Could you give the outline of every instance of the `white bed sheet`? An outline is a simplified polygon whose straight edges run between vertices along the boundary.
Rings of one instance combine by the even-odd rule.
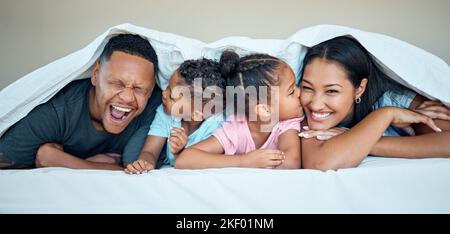
[[[226,169],[182,170],[167,168],[140,175],[128,175],[120,171],[75,170],[59,168],[49,168],[29,170],[12,170],[0,171],[0,213],[450,213],[450,159],[394,159],[369,157],[357,168],[323,172],[315,170],[282,170],[230,168]]]

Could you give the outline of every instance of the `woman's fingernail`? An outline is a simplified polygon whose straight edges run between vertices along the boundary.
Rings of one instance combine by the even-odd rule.
[[[442,129],[439,128],[435,129],[439,132],[442,132]]]
[[[310,128],[307,126],[303,126],[303,130],[304,128],[306,130]]]

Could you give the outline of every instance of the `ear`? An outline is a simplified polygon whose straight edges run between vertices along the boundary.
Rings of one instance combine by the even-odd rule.
[[[96,86],[97,80],[99,75],[100,69],[100,62],[98,59],[94,65],[91,76],[91,84],[94,86]]]
[[[200,111],[194,111],[191,115],[191,119],[194,121],[203,121],[204,118],[204,114]]]
[[[368,83],[368,79],[367,78],[363,78],[361,81],[361,82],[358,88],[356,89],[355,94],[355,99],[360,98],[362,96],[366,89]]]
[[[269,105],[265,104],[257,104],[255,107],[255,112],[258,117],[260,117],[257,119],[261,119],[266,120],[270,118],[271,114],[271,110]]]

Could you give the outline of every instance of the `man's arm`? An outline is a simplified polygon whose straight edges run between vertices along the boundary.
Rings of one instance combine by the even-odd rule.
[[[8,168],[23,168],[24,164],[31,168],[34,167],[35,159],[36,154],[40,146],[48,142],[55,142],[59,143],[62,137],[60,123],[57,114],[50,101],[36,107],[22,119],[9,128],[0,139],[0,153],[5,164],[9,164]],[[2,166],[1,168],[6,168]]]
[[[36,167],[63,167],[75,169],[92,169],[115,170],[122,170],[123,168],[122,166],[115,164],[105,163],[91,162],[87,160],[81,159],[65,152],[63,150],[62,146],[54,143],[46,143],[39,148],[36,155]]]

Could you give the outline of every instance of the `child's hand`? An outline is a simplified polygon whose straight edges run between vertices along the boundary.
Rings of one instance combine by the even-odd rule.
[[[171,129],[174,131],[170,136],[169,135],[168,141],[171,151],[174,155],[177,154],[186,146],[187,142],[187,136],[185,132],[184,128],[177,128],[175,127]]]
[[[139,159],[134,162],[127,165],[125,169],[124,168],[125,173],[130,174],[140,174],[155,169],[154,165],[145,160],[141,159]]]
[[[265,149],[259,149],[240,156],[241,158],[241,162],[240,166],[242,167],[261,168],[270,168],[272,169],[276,167],[281,165],[284,161],[285,157],[283,152],[279,150]]]

